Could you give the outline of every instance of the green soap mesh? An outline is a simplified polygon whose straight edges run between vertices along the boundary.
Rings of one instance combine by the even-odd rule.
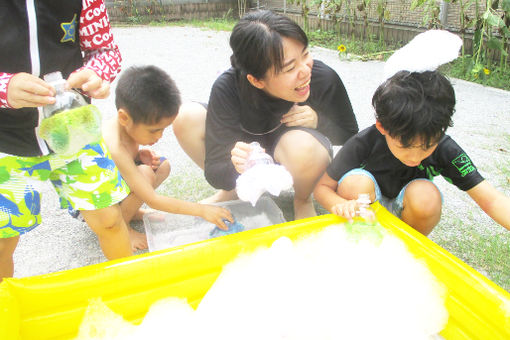
[[[57,153],[70,155],[75,153],[86,145],[90,143],[98,142],[101,138],[101,114],[95,105],[87,105],[58,113],[42,120],[39,131],[42,138],[44,138],[52,150]]]
[[[387,232],[378,222],[374,223],[370,223],[365,221],[355,220],[351,223],[345,223],[345,229],[350,239],[356,242],[362,240],[368,240],[372,242],[376,245],[379,245],[382,241]]]

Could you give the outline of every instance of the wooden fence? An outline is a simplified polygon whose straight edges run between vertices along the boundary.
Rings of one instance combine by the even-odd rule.
[[[206,1],[173,1],[151,0],[111,0],[106,2],[109,16],[112,22],[141,21],[146,21],[162,19],[165,20],[170,20],[219,18],[224,17],[233,12],[237,14],[237,0]]]
[[[106,0],[109,15],[112,22],[139,21],[143,22],[157,19],[168,20],[221,18],[229,15],[236,18],[238,14],[238,0]],[[391,45],[407,43],[419,33],[427,29],[420,21],[419,17],[424,15],[420,8],[412,13],[407,9],[409,0],[388,0],[392,2],[401,4],[392,9],[391,20],[384,21],[384,41]],[[363,21],[359,18],[351,25],[346,15],[338,19],[340,22],[337,27],[332,19],[320,14],[316,8],[311,8],[308,18],[309,30],[320,29],[333,31],[338,29],[341,34],[352,34],[356,37],[361,38],[366,28],[372,36],[378,37],[381,28],[373,13],[374,9],[370,9],[369,14],[368,27],[364,27]],[[268,9],[278,12],[284,13],[302,26],[304,21],[301,9],[298,5],[288,4],[286,0],[248,0],[247,8],[257,8]],[[444,28],[458,34],[459,27],[455,20],[457,13],[455,7],[449,9],[448,14],[444,22]],[[465,33],[464,46],[466,53],[471,54],[473,34],[469,31]],[[499,51],[493,55],[495,61],[499,61]],[[507,47],[508,53],[510,53],[510,46]]]

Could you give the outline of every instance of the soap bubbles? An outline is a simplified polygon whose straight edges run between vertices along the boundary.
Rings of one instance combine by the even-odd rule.
[[[177,339],[181,340],[210,339],[232,340],[245,339],[294,339],[363,339],[420,340],[433,339],[446,325],[448,314],[444,305],[445,287],[434,277],[425,264],[410,253],[403,242],[380,226],[364,224],[358,226],[354,224],[351,228],[363,228],[352,237],[353,230],[341,225],[330,226],[319,232],[295,241],[283,237],[275,241],[271,247],[259,249],[252,253],[244,254],[225,266],[221,274],[194,311],[183,299],[171,298],[163,299],[152,306],[141,324],[133,330],[132,325],[127,327],[132,334],[126,335],[126,329],[119,329],[119,336],[108,339]],[[373,232],[383,236],[374,241]],[[96,337],[81,337],[78,339],[104,339]],[[81,328],[85,330],[89,321],[85,320]]]

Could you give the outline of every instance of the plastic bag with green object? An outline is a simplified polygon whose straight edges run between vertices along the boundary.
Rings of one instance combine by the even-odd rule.
[[[42,120],[39,131],[42,138],[44,138],[52,150],[56,153],[67,155],[71,155],[77,152],[86,145],[92,143],[99,142],[101,138],[101,114],[97,107],[93,105],[87,105],[57,113],[49,117]]]
[[[101,138],[101,115],[99,110],[93,105],[88,104],[82,95],[72,90],[66,89],[66,82],[59,71],[44,75],[44,80],[55,88],[56,94],[55,96],[56,100],[54,104],[43,106],[43,119],[39,127],[39,133],[42,138],[45,139],[51,149],[56,153],[67,155],[71,155],[77,152],[87,144],[98,142]]]

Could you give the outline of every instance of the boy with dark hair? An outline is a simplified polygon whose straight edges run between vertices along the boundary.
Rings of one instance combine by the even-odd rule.
[[[170,164],[164,157],[160,157],[149,149],[141,149],[139,145],[153,145],[161,138],[165,128],[171,125],[177,115],[181,103],[180,94],[173,80],[161,69],[155,66],[134,66],[125,71],[119,79],[116,91],[116,97],[117,117],[104,123],[103,130],[104,138],[121,175],[128,185],[131,191],[130,195],[119,204],[124,218],[127,224],[134,218],[141,218],[143,211],[139,209],[144,202],[151,208],[177,214],[183,214],[199,216],[223,229],[227,229],[223,218],[233,222],[232,216],[228,210],[221,207],[188,202],[165,196],[159,195],[155,190],[168,176],[170,172]],[[146,237],[130,228],[132,247],[142,249],[147,247]]]
[[[483,178],[462,148],[450,137],[444,133],[452,124],[455,102],[454,90],[449,80],[436,71],[416,72],[400,71],[380,85],[373,96],[372,103],[376,113],[376,123],[353,137],[346,143],[332,162],[314,190],[314,196],[320,204],[333,213],[349,219],[354,217],[358,208],[356,200],[360,194],[369,193],[372,202],[378,200],[392,213],[423,234],[428,235],[440,220],[442,203],[442,194],[432,181],[433,177],[441,175],[448,181],[469,194],[474,201],[495,221],[510,230],[510,199],[498,191]]]

